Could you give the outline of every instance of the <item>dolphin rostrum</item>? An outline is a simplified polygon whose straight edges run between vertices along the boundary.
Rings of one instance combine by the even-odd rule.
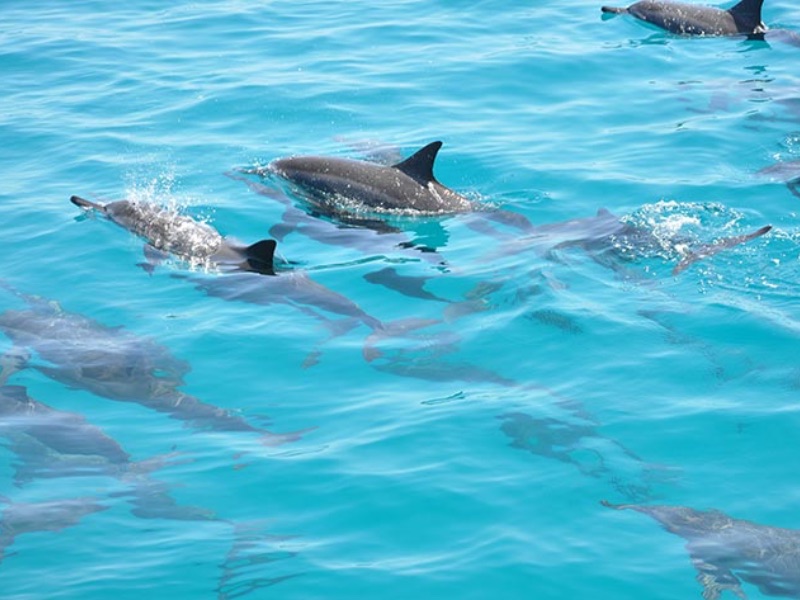
[[[266,168],[255,171],[261,175],[274,174],[281,177],[300,190],[312,203],[325,212],[335,214],[369,211],[435,215],[467,212],[475,210],[476,204],[438,182],[433,173],[434,161],[443,143],[435,140],[408,158],[391,166],[387,166],[365,161],[333,157],[297,156],[273,160]]]
[[[728,10],[713,7],[677,2],[670,2],[659,0],[642,0],[624,8],[605,6],[601,8],[602,12],[614,14],[630,14],[636,18],[673,33],[681,35],[718,36],[744,35],[757,36],[765,33],[767,29],[761,19],[762,0],[743,0]]]
[[[153,203],[122,200],[102,205],[73,195],[70,199],[72,203],[86,210],[96,210],[118,225],[145,239],[150,247],[162,252],[173,254],[188,262],[209,266],[234,265],[242,270],[274,275],[273,260],[276,244],[275,240],[265,239],[248,246],[227,240],[211,226]]]
[[[705,600],[718,600],[724,591],[730,591],[740,598],[746,598],[740,581],[752,583],[764,594],[800,599],[800,530],[773,527],[731,517],[717,510],[701,511],[682,506],[615,505],[603,500],[602,505],[619,510],[631,509],[649,516],[661,524],[664,529],[685,539],[692,562],[698,573],[697,580],[705,587],[702,595]]]

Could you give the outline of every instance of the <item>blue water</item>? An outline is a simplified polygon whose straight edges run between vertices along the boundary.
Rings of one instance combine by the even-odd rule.
[[[54,409],[80,415],[118,442],[134,461],[157,461],[145,481],[161,482],[178,507],[169,518],[132,510],[130,479],[106,474],[16,478],[31,456],[13,444],[14,426],[4,426],[0,466],[6,536],[12,507],[73,500],[99,506],[67,524],[35,510],[13,540],[3,536],[2,598],[355,598],[700,598],[702,590],[683,541],[640,513],[611,511],[598,501],[711,508],[764,525],[800,529],[800,477],[797,470],[800,311],[798,200],[782,182],[800,175],[800,49],[781,40],[685,39],[668,36],[625,17],[602,21],[598,3],[556,0],[534,3],[432,1],[334,2],[76,2],[3,0],[0,34],[0,218],[4,256],[0,270],[0,309],[21,310],[38,295],[57,313],[89,317],[106,336],[78,341],[101,352],[123,333],[192,366],[180,390],[270,433],[304,432],[266,445],[257,433],[207,430],[132,402],[118,402],[47,376],[37,352],[8,381]],[[552,248],[495,223],[496,236],[485,233],[481,215],[397,220],[408,241],[437,249],[434,258],[361,229],[348,230],[353,243],[335,247],[289,229],[278,250],[292,268],[386,323],[432,322],[378,339],[366,324],[325,310],[319,292],[306,303],[239,303],[206,294],[186,278],[229,285],[225,275],[197,272],[175,259],[145,273],[140,240],[101,218],[82,218],[69,195],[102,200],[133,198],[175,207],[243,241],[257,241],[283,220],[285,206],[225,173],[298,153],[363,158],[365,144],[404,156],[439,138],[445,143],[435,166],[440,182],[488,206],[521,214],[537,225],[593,216],[601,207],[652,233],[655,241],[609,254],[594,248]],[[671,272],[688,248],[767,225],[771,233],[697,263],[674,278]],[[800,9],[791,0],[767,0],[763,19],[772,27],[800,30]],[[435,297],[410,296],[365,279],[391,268]],[[742,584],[749,598],[763,597],[754,584]]]

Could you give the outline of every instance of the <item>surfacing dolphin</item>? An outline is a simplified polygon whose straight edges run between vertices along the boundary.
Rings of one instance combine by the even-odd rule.
[[[676,276],[697,262],[723,251],[748,242],[769,232],[773,228],[768,225],[746,234],[720,238],[713,242],[699,245],[688,251],[682,248],[685,244],[684,240],[675,239],[665,240],[658,237],[647,228],[629,223],[605,209],[600,209],[595,216],[536,226],[526,235],[520,235],[507,242],[501,252],[505,254],[521,252],[531,249],[548,258],[557,258],[560,250],[572,248],[583,248],[597,262],[614,270],[620,270],[619,259],[654,250],[665,250],[664,246],[668,243],[670,252],[681,250],[681,259],[671,272]]]
[[[629,14],[636,18],[675,34],[702,36],[727,36],[738,35],[759,36],[768,31],[761,18],[762,0],[743,0],[728,10],[713,7],[677,2],[670,2],[658,0],[642,0],[624,8],[605,6],[601,8],[602,12],[613,14]]]
[[[150,247],[160,252],[172,254],[188,262],[211,267],[234,266],[239,269],[274,275],[273,262],[276,241],[265,239],[248,246],[228,240],[211,226],[153,203],[123,200],[102,205],[73,195],[70,199],[72,203],[86,210],[96,210],[116,224],[146,240]]]
[[[702,595],[705,600],[718,600],[724,591],[730,591],[740,598],[746,598],[740,581],[752,583],[764,594],[783,597],[800,598],[800,531],[768,526],[730,517],[718,510],[700,511],[688,507],[674,506],[615,505],[603,500],[602,505],[619,510],[630,509],[648,515],[657,521],[669,532],[684,538],[693,564],[698,573],[697,579],[703,586],[704,590]]]
[[[274,174],[284,179],[302,192],[309,201],[327,213],[355,213],[369,211],[422,215],[436,215],[469,212],[476,209],[476,204],[441,184],[435,177],[433,171],[435,158],[443,144],[439,140],[427,145],[408,158],[391,166],[387,166],[365,161],[335,157],[299,156],[276,159],[265,168],[256,170],[256,174],[265,175]]]

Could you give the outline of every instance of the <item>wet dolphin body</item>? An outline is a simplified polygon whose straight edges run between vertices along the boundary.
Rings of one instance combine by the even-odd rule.
[[[273,258],[276,245],[275,240],[263,240],[247,246],[227,240],[211,226],[152,203],[123,200],[101,205],[73,195],[70,199],[73,204],[87,210],[96,210],[118,225],[145,239],[150,246],[158,251],[175,255],[187,261],[212,266],[234,265],[240,269],[273,275]]]
[[[439,183],[433,173],[434,162],[443,142],[436,141],[429,144],[402,162],[389,166],[364,161],[334,157],[300,156],[277,159],[270,163],[262,174],[273,173],[283,178],[302,191],[311,202],[327,210],[353,212],[368,210],[434,215],[467,212],[475,210],[475,203]]]
[[[729,591],[741,598],[747,598],[741,587],[741,581],[753,583],[763,594],[800,599],[800,531],[762,525],[749,521],[733,518],[717,510],[701,511],[681,506],[615,505],[603,500],[603,505],[620,510],[629,509],[648,515],[657,521],[669,532],[684,538],[693,564],[698,573],[697,579],[704,587],[703,598],[707,600],[718,600],[724,591]]]
[[[221,432],[247,432],[259,435],[264,443],[275,444],[297,439],[298,434],[277,435],[257,427],[237,415],[187,394],[178,389],[190,368],[188,364],[172,356],[166,348],[149,339],[139,337],[119,327],[110,327],[82,315],[65,311],[52,302],[14,292],[31,306],[26,310],[8,310],[0,314],[0,329],[16,346],[34,351],[43,362],[33,365],[36,370],[70,387],[88,390],[98,396],[117,401],[132,402],[162,413],[196,428]]]
[[[372,256],[383,254],[390,256],[397,254],[403,256],[405,260],[412,259],[421,260],[438,266],[445,264],[445,259],[428,244],[422,245],[400,229],[374,216],[360,217],[355,221],[346,216],[343,220],[334,215],[322,214],[314,209],[306,210],[297,207],[293,201],[282,190],[249,179],[236,173],[227,173],[232,179],[243,182],[255,193],[276,201],[284,207],[282,221],[269,229],[270,236],[281,242],[290,233],[297,232],[323,244],[354,249]],[[446,243],[446,232],[442,232],[439,238],[437,246]]]
[[[767,29],[761,19],[762,0],[742,0],[731,9],[725,10],[718,8],[678,2],[668,2],[660,0],[643,0],[633,4],[626,8],[604,6],[600,9],[605,13],[618,14],[629,14],[636,18],[675,34],[705,36],[758,35],[765,33]]]

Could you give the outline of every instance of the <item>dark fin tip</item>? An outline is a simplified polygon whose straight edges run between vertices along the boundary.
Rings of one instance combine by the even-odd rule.
[[[247,247],[244,251],[246,258],[243,264],[244,269],[267,275],[275,275],[274,268],[274,254],[277,244],[276,240],[266,239],[257,242]]]
[[[435,159],[439,151],[443,144],[441,141],[434,141],[424,147],[402,162],[393,165],[393,168],[397,169],[404,173],[422,185],[426,185],[430,182],[436,182],[433,172],[433,167]]]

